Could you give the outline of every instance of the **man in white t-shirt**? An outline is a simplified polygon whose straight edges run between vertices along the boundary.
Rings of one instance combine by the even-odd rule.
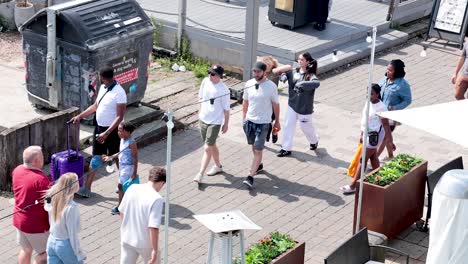
[[[263,169],[262,158],[265,141],[271,121],[272,110],[277,118],[280,116],[280,110],[277,87],[274,83],[266,78],[266,70],[267,66],[262,62],[257,62],[253,69],[254,79],[249,80],[246,84],[243,96],[243,128],[246,135],[248,144],[252,146],[253,157],[254,156],[248,177],[242,182],[252,189],[254,182],[253,176]],[[280,129],[279,117],[274,122],[273,126],[278,132]]]
[[[80,190],[77,194],[86,198],[90,197],[91,193],[91,186],[97,169],[102,166],[102,155],[111,156],[119,151],[120,139],[117,132],[117,128],[123,119],[126,109],[127,97],[125,91],[114,78],[114,72],[112,68],[104,68],[100,73],[100,80],[102,84],[99,90],[95,103],[90,106],[84,111],[70,120],[76,124],[83,118],[95,113],[96,124],[95,125],[93,145],[93,156],[90,163],[91,170],[88,173],[85,185]],[[116,162],[118,167],[118,160]]]
[[[119,207],[120,215],[122,219],[121,229],[121,255],[120,264],[132,264],[136,263],[139,256],[143,258],[145,264],[160,263],[160,255],[158,251],[159,229],[162,217],[162,210],[164,201],[158,192],[162,189],[166,181],[166,172],[164,168],[158,167],[153,167],[149,173],[148,182],[145,184],[133,184],[127,190]]]
[[[202,101],[199,113],[199,124],[202,138],[204,142],[204,152],[201,164],[200,170],[193,179],[193,182],[202,183],[202,179],[209,163],[212,158],[215,164],[207,173],[207,175],[212,176],[218,173],[222,172],[222,167],[219,157],[219,151],[216,144],[216,140],[221,129],[222,134],[227,133],[229,120],[230,102],[230,93],[228,89],[221,79],[223,75],[224,69],[219,65],[213,65],[208,71],[209,76],[202,81],[199,92],[199,100]]]

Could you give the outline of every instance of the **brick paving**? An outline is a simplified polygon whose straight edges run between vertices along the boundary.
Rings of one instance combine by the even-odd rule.
[[[306,139],[298,129],[295,139],[294,152],[291,157],[280,159],[274,153],[281,147],[268,143],[264,158],[265,171],[256,177],[256,190],[248,191],[241,184],[248,172],[252,155],[246,143],[241,127],[241,107],[232,108],[230,131],[219,139],[220,152],[225,174],[205,178],[205,183],[199,187],[190,181],[198,170],[202,149],[202,144],[197,128],[191,128],[174,134],[173,150],[169,250],[169,263],[205,263],[209,236],[208,230],[194,219],[192,215],[235,209],[239,209],[264,229],[256,232],[247,231],[247,245],[255,242],[268,233],[276,230],[288,234],[300,241],[306,241],[306,263],[323,263],[323,258],[351,235],[354,200],[354,196],[343,196],[338,188],[350,180],[344,173],[354,152],[359,134],[360,117],[367,80],[367,65],[363,64],[332,76],[325,77],[317,93],[314,121],[320,137],[319,149],[314,152],[308,150]],[[108,175],[104,172],[100,172],[93,188],[96,196],[90,199],[76,199],[80,206],[83,230],[80,234],[83,247],[89,254],[87,263],[118,263],[120,254],[119,239],[119,217],[110,215],[110,210],[116,203],[117,197],[114,191],[117,180],[117,173]],[[412,86],[415,100],[411,107],[454,100],[449,79],[454,69],[458,52],[456,48],[445,47],[439,50],[429,48],[427,58],[418,57],[422,46],[413,44],[377,58],[374,76],[382,76],[387,62],[394,58],[402,58],[407,65],[408,79]],[[468,159],[468,152],[461,147],[426,133],[414,130],[407,126],[400,126],[394,133],[398,153],[403,152],[423,157],[429,161],[429,169],[433,170],[459,154]],[[388,244],[411,253],[412,263],[424,263],[429,237],[412,227]],[[139,149],[139,172],[144,180],[151,166],[161,166],[165,164],[166,140]],[[0,257],[3,263],[15,263],[18,247],[15,243],[15,233],[10,220],[0,221]],[[8,197],[0,197],[0,217],[12,211]],[[388,254],[387,263],[403,263],[402,256]],[[282,118],[287,101],[287,96],[281,96]]]

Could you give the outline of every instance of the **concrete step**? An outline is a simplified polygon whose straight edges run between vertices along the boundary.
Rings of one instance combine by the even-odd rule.
[[[298,56],[302,53],[306,52],[310,52],[313,57],[321,57],[321,54],[330,54],[336,49],[341,49],[344,47],[349,47],[351,43],[358,43],[362,41],[366,44],[365,39],[367,36],[368,31],[372,31],[372,28],[368,28],[367,30],[365,29],[357,31],[351,34],[343,34],[343,36],[335,39],[332,41],[321,44],[313,47],[296,52],[294,60],[296,60]],[[377,31],[379,35],[384,34],[390,31],[390,22],[385,22],[377,26]]]
[[[142,103],[153,104],[184,91],[185,90],[194,88],[198,86],[197,80],[194,76],[192,72],[171,72],[167,73],[163,73],[166,75],[161,77],[163,78],[159,80],[150,80],[146,90],[144,100],[143,98]],[[150,74],[151,78],[157,78],[159,75]]]
[[[332,59],[332,51],[322,52],[316,55],[319,64],[318,73],[324,73],[364,58],[370,56],[371,50],[371,44],[366,42],[367,33],[360,38],[348,43],[336,47],[338,60],[335,63]],[[428,18],[422,18],[422,19],[400,26],[398,30],[379,29],[379,26],[377,30],[376,53],[402,44],[415,37],[423,35],[427,30]]]
[[[167,128],[166,123],[162,120],[155,120],[148,123],[146,123],[139,127],[134,131],[132,135],[137,141],[137,145],[139,148],[156,142],[160,140],[166,136],[167,132]],[[172,131],[174,132],[177,127]]]
[[[321,74],[348,64],[349,63],[368,57],[371,53],[371,44],[367,43],[365,39],[367,35],[366,35],[361,38],[350,43],[336,47],[338,61],[332,61],[332,52],[322,53],[318,55],[318,73]],[[377,35],[376,46],[376,52],[378,52],[392,47],[406,42],[409,38],[409,34],[401,31],[392,30],[383,34]]]
[[[138,107],[131,106],[127,108],[124,119],[125,120],[135,125],[137,129],[145,124],[150,123],[156,120],[158,120],[163,116],[164,112],[160,110],[158,110],[154,107],[150,107],[142,105]],[[93,136],[94,132],[94,126],[82,124],[80,126],[80,149],[84,149],[92,144],[91,140]]]

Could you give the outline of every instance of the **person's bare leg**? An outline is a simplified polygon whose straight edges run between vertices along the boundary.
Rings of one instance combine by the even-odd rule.
[[[204,152],[201,163],[200,170],[200,174],[203,175],[204,175],[205,172],[212,157],[212,147],[205,144],[204,148]]]
[[[390,142],[387,140],[386,144],[387,154],[388,152],[388,157],[389,159],[393,159],[394,157],[394,146],[392,142]]]
[[[119,183],[118,186],[118,201],[117,208],[119,207],[124,195],[122,184]]]
[[[215,164],[218,168],[222,166],[221,165],[219,155],[219,149],[218,149],[216,144],[212,146],[211,145],[212,151],[212,157],[214,161]]]
[[[455,93],[454,93],[456,100],[464,100],[465,98],[465,94],[467,90],[468,86],[468,81],[465,81],[463,76],[458,76],[456,81],[455,88]]]
[[[359,164],[357,168],[354,176],[350,186],[353,190],[356,186],[357,181],[360,179],[361,171],[361,164]],[[367,164],[371,156],[376,156],[376,149],[372,149],[366,148],[366,150],[365,165]],[[366,165],[364,168],[365,171],[366,167]],[[374,161],[375,163],[375,160]]]
[[[30,249],[24,249],[22,248],[19,253],[18,258],[18,263],[21,264],[30,264],[31,262],[32,252],[33,252],[32,248]]]
[[[255,175],[260,164],[262,160],[263,152],[263,150],[256,150],[252,147],[254,155],[254,157],[250,171],[250,176],[254,176]]]
[[[47,253],[45,252],[42,253],[37,255],[34,260],[34,264],[47,264]]]
[[[370,158],[370,162],[373,170],[374,170],[380,167],[380,162],[377,156],[377,152],[374,152],[374,156],[373,154]]]
[[[381,154],[384,150],[386,148],[387,142],[388,137],[385,134],[384,138],[381,143],[378,147],[377,152],[377,158],[379,158]]]
[[[88,173],[87,178],[86,176],[86,181],[85,185],[86,189],[91,190],[91,186],[93,181],[96,174],[96,170],[90,170]]]

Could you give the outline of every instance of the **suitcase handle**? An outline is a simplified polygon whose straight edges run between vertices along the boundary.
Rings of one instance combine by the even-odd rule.
[[[68,157],[71,157],[71,152],[70,135],[70,130],[71,122],[67,122],[67,143]],[[75,145],[76,147],[76,151],[75,156],[78,157],[79,147],[79,124],[74,124],[75,128],[75,135],[76,141]]]

